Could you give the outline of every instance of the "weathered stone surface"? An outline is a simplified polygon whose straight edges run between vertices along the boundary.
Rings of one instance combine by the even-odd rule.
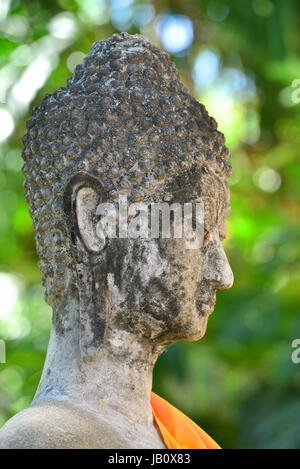
[[[232,171],[228,161],[230,154],[213,118],[209,117],[205,107],[196,101],[180,81],[177,71],[166,54],[138,35],[133,36],[123,33],[96,43],[65,87],[45,97],[28,122],[23,151],[26,195],[33,222],[47,300],[53,309],[53,325],[43,374],[32,405],[6,423],[0,431],[0,447],[99,448],[165,448],[153,423],[149,400],[154,363],[166,344],[179,340],[199,340],[205,332],[209,314],[213,311],[217,290],[231,288],[233,276],[221,243],[226,233],[226,219],[229,208],[229,191],[226,179]],[[120,194],[127,194],[129,203],[143,201],[146,205],[155,202],[184,203],[200,199],[204,204],[204,243],[200,250],[187,250],[184,238],[112,239],[101,241],[97,233],[97,207],[100,202],[115,201]]]

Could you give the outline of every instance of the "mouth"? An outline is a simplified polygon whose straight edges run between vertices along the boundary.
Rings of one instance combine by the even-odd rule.
[[[202,304],[202,305],[201,309],[204,314],[207,315],[211,315],[214,310],[214,305],[210,304]]]
[[[201,316],[206,316],[212,314],[214,310],[216,299],[215,295],[214,297],[207,299],[209,298],[198,297],[196,300],[196,306],[197,310]]]

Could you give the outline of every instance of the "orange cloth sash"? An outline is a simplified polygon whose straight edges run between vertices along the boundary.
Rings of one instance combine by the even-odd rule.
[[[150,400],[153,413],[154,422],[158,429],[165,444],[168,449],[221,449],[219,445],[203,430],[188,417],[165,400],[154,393],[152,391]]]

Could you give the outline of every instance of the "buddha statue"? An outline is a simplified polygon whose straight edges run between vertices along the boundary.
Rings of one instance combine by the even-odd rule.
[[[26,199],[30,207],[46,300],[53,310],[52,327],[46,360],[39,385],[31,405],[10,419],[0,430],[0,448],[107,448],[162,449],[168,447],[159,428],[155,423],[150,401],[153,367],[166,345],[180,340],[197,341],[205,334],[208,319],[214,308],[217,290],[231,288],[233,275],[221,243],[226,236],[226,220],[229,209],[230,194],[226,180],[231,173],[230,153],[214,119],[209,116],[204,106],[196,101],[181,82],[177,71],[167,54],[141,36],[122,33],[95,43],[65,87],[45,96],[40,105],[34,108],[23,141],[23,151]],[[203,209],[203,241],[198,249],[187,249],[186,237],[166,237],[102,236],[99,227],[101,220],[98,207],[106,203],[115,204],[122,194],[129,204],[180,204],[201,202]]]

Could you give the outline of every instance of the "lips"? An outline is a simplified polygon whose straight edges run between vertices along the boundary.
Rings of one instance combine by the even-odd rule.
[[[196,299],[196,307],[198,311],[201,315],[209,315],[213,312],[215,305],[216,300],[216,296],[214,295],[213,297],[207,298],[200,296]]]
[[[214,304],[208,304],[202,303],[201,308],[202,312],[207,315],[212,313],[214,309]]]

